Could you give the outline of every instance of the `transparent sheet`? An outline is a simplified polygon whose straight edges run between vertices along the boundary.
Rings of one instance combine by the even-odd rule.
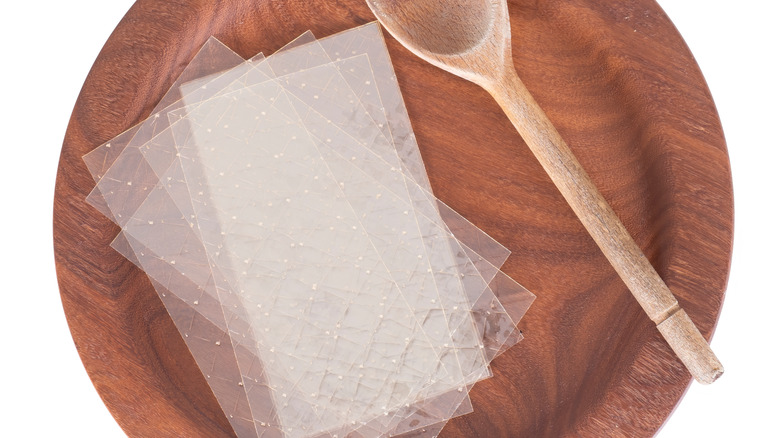
[[[195,301],[195,304],[198,304],[197,298]],[[203,303],[202,299],[201,298],[201,308]],[[418,423],[417,423],[418,425],[420,424]]]
[[[424,174],[424,173],[423,172],[423,174]],[[496,270],[497,272],[497,269]]]
[[[373,369],[378,385],[393,382],[393,392],[402,384],[403,393],[392,392],[380,402],[352,404],[361,397],[353,397],[341,405],[331,398],[322,403],[323,417],[338,418],[340,413],[348,416],[338,424],[375,417],[418,399],[421,389],[416,386],[438,384],[441,388],[460,383],[458,349],[468,348],[481,355],[476,332],[471,323],[472,338],[450,347],[455,340],[433,282],[405,283],[399,289],[400,272],[406,277],[431,276],[427,265],[420,265],[420,258],[402,249],[405,242],[384,242],[365,230],[338,184],[303,129],[276,110],[285,99],[277,83],[267,82],[209,102],[188,113],[188,120],[194,125],[203,120],[218,120],[220,125],[200,125],[185,132],[177,143],[190,186],[202,186],[193,181],[205,177],[202,187],[211,188],[211,194],[193,198],[197,217],[210,216],[222,226],[211,236],[203,235],[203,241],[214,249],[209,254],[224,273],[239,266],[233,275],[250,311],[260,304],[266,307],[277,299],[296,307],[313,295],[312,288],[329,294],[328,302],[332,305],[348,299],[355,290],[361,290],[361,298],[373,300],[363,316],[351,325],[339,327],[339,332],[352,328],[349,350],[383,336],[382,325],[368,331],[370,321],[387,317],[385,308],[397,302],[414,313],[394,313],[389,339],[409,339],[411,343],[405,347],[396,341],[379,349],[381,357],[403,357],[413,363],[399,362],[404,372],[392,374],[398,367],[390,361],[391,369]],[[266,339],[279,340],[273,347],[278,357],[287,345],[297,348],[286,353],[292,358],[310,355],[302,340],[325,337],[313,331],[290,339],[272,332]],[[349,369],[371,380],[370,372],[356,367],[353,360],[338,370],[344,381],[350,381]],[[272,308],[270,328],[275,328],[289,320],[283,308]],[[352,316],[360,315],[357,308],[346,305],[319,316],[338,317],[347,312]],[[265,208],[246,208],[246,189],[259,197]],[[365,277],[379,277],[380,284],[355,288],[356,279],[362,283]],[[319,328],[323,334],[346,322],[327,320]],[[247,134],[257,128],[257,116],[264,117],[263,129],[252,137]],[[231,128],[227,137],[218,134],[223,122]],[[287,266],[277,268],[275,257],[291,261]],[[276,99],[276,104],[261,105],[262,96]],[[356,417],[351,415],[354,409],[374,408]],[[246,105],[238,103],[236,94],[246,95]],[[412,236],[414,223],[408,221],[404,226]],[[413,347],[427,339],[422,353]],[[333,269],[339,276],[324,275],[324,269]],[[285,292],[276,295],[266,293],[277,287]],[[382,360],[359,365],[378,367]],[[302,387],[304,375],[292,377]],[[237,142],[230,143],[234,132],[240,132]],[[386,352],[390,347],[402,348],[393,354]],[[301,287],[300,296],[292,297],[296,287]],[[266,141],[281,132],[279,141]],[[313,314],[300,316],[311,323]],[[342,351],[336,357],[347,357],[347,351]],[[381,394],[381,386],[370,393]],[[432,344],[436,355],[429,355]],[[285,281],[287,273],[293,282]]]
[[[460,282],[451,260],[434,260],[431,255],[446,257],[450,251],[436,251],[428,246],[442,236],[435,234],[442,230],[429,222],[426,229],[421,228],[422,221],[412,211],[404,183],[396,168],[356,155],[376,148],[388,154],[388,158],[395,158],[394,149],[378,130],[370,131],[371,120],[361,106],[353,104],[358,100],[344,80],[335,64],[329,63],[288,74],[279,82],[295,94],[292,103],[315,142],[329,169],[354,208],[360,214],[363,225],[378,248],[381,243],[398,239],[398,244],[389,245],[391,249],[402,248],[409,252],[401,256],[385,261],[400,287],[411,292],[412,306],[417,309],[424,309],[420,321],[428,319],[430,309],[441,309],[449,322],[452,336],[462,335],[467,337],[453,341],[456,346],[470,345],[477,352],[478,342],[473,330],[458,331],[460,321],[469,316]],[[428,260],[427,271],[420,272],[419,278],[411,278],[406,274],[413,271],[416,260]],[[288,72],[276,66],[288,60],[276,57],[268,63],[273,70],[283,74]],[[348,136],[340,127],[362,136],[358,139]],[[381,176],[388,180],[381,186],[374,178]],[[305,58],[310,64],[313,57],[310,49]],[[364,55],[365,71],[371,71]],[[401,183],[390,186],[393,180]],[[396,190],[387,191],[388,186]]]
[[[348,68],[342,68],[341,71],[344,72],[351,72],[364,70],[364,71],[368,69],[368,66],[366,62],[363,62],[362,69],[359,65],[356,70],[356,65],[358,65],[354,61],[363,61],[357,58],[353,58],[345,61],[345,62],[352,61]],[[337,90],[337,87],[334,87],[331,81],[327,87],[331,90]],[[359,79],[358,83],[362,84],[365,79],[365,76],[363,77],[358,76]],[[366,166],[364,161],[360,167],[365,170],[369,166]],[[269,64],[275,65],[274,58],[269,59]],[[295,81],[290,79],[293,75],[287,77],[289,82],[293,82]],[[343,155],[343,151],[341,156],[348,160],[348,155]],[[312,87],[307,82],[301,82],[306,84],[311,89]],[[326,125],[336,127],[338,124],[334,123],[331,125]],[[385,172],[384,175],[392,175],[392,171],[391,173]],[[356,156],[352,156],[351,159],[354,163],[355,157]],[[324,138],[328,136],[321,136],[320,141]],[[313,57],[309,56],[306,60],[309,60]],[[327,141],[320,144],[329,144]],[[340,142],[333,141],[334,144],[338,143],[341,144]],[[311,63],[307,66],[311,69]],[[283,71],[283,73],[289,72],[289,70]],[[371,81],[365,81],[366,85]],[[374,174],[382,174],[382,172],[378,172]],[[476,289],[476,291],[480,291],[483,289]],[[330,102],[327,98],[325,101]],[[372,93],[367,93],[365,94],[369,95]],[[330,138],[326,138],[326,140],[330,140]],[[403,188],[401,187],[400,194]],[[362,88],[368,88],[367,86]],[[381,122],[379,126],[382,126]]]
[[[370,24],[365,26],[348,31],[341,34],[318,41],[316,45],[324,42],[341,41],[348,40],[350,43],[342,43],[335,46],[354,54],[356,50],[349,50],[357,47],[358,52],[372,45],[379,46],[380,50],[375,50],[368,55],[372,56],[376,62],[392,69],[387,56],[383,40],[379,34],[379,28],[374,24]],[[479,248],[484,248],[490,246],[478,242],[481,240],[493,240],[485,237],[486,235],[461,217],[458,235],[471,234],[474,238],[470,238],[470,244]],[[405,113],[397,86],[393,83],[388,89],[395,89],[395,100],[401,104],[396,106],[402,107],[398,111],[404,110],[404,117],[397,117],[392,120],[406,120],[406,125],[402,124],[395,130],[401,132],[399,142],[413,143],[413,135],[407,133],[403,133],[404,129],[409,130],[408,117],[405,117]],[[366,108],[372,107],[380,109],[379,115],[385,114],[381,110],[381,102],[375,101],[372,103],[366,104],[365,100],[372,96],[377,96],[380,94],[384,94],[388,101],[393,101],[392,93],[384,92],[386,93],[377,92],[373,93],[365,91],[361,95],[361,101]],[[286,64],[297,65],[294,63],[274,61],[278,56],[269,59],[269,64],[272,64],[273,69],[282,73],[287,73],[294,70]],[[307,56],[303,59],[306,61],[306,67],[310,68],[313,64],[312,60],[324,59],[321,53],[312,48],[308,50]],[[437,206],[440,210],[444,210],[443,216],[449,216],[454,223],[454,217],[458,215],[441,203],[437,202]],[[357,75],[357,81],[353,80],[349,82],[353,90],[359,89],[365,78]],[[379,126],[389,127],[392,123],[387,121],[386,116],[383,120],[374,115],[375,119],[379,122]],[[415,175],[415,180],[428,182],[423,168],[423,170]],[[341,68],[341,73],[349,72],[355,72],[354,62],[349,68]],[[503,253],[497,257],[501,260],[495,264],[500,265],[506,257],[507,252],[497,251]],[[422,168],[421,160],[418,152],[416,152],[417,160],[420,164],[411,167]],[[464,233],[464,229],[469,226],[478,232]],[[394,82],[394,76],[392,75],[385,75],[388,77]],[[416,154],[407,153],[403,153],[404,156],[411,156]],[[330,58],[338,54],[338,52],[329,55]],[[417,148],[412,147],[407,149],[417,151]],[[285,68],[279,68],[278,64],[282,64]],[[365,90],[373,87],[361,87]],[[376,58],[381,58],[384,53],[384,60]],[[351,74],[347,73],[344,76],[348,76]],[[365,82],[367,85],[370,81]],[[331,44],[331,48],[335,45]],[[428,187],[426,191],[430,191]]]
[[[343,141],[336,141],[335,138],[331,139],[331,136],[338,135],[331,131],[330,135],[322,136],[320,138],[321,143],[319,144],[326,145],[324,144],[333,145],[343,145]],[[328,89],[338,91],[338,87],[334,87],[332,82],[330,78],[327,78],[327,75],[323,75],[322,72],[318,72],[315,70],[310,68],[312,72],[315,72],[316,77],[323,80],[323,82],[328,82]],[[353,181],[350,183],[346,183],[347,186],[358,187],[363,187],[370,186],[370,181]],[[350,160],[348,155],[342,155],[344,162],[340,163],[348,166],[350,165],[346,163],[350,161],[354,163],[355,161],[355,156],[352,156]],[[357,166],[360,169],[364,170],[370,167],[364,162]],[[346,70],[347,71],[355,71],[354,62],[353,62],[349,69],[342,69],[342,71]],[[323,125],[321,126],[333,127],[337,126],[337,123],[333,123],[331,124]],[[363,70],[367,70],[367,62],[362,62],[364,63]],[[295,80],[290,77],[294,75],[291,75],[286,78],[291,82]],[[505,339],[501,339],[501,343],[497,344],[500,345],[507,340],[507,338],[503,338]],[[378,192],[377,197],[381,193],[378,189],[377,191]],[[333,168],[334,166],[331,160],[331,167]],[[360,61],[359,59],[355,59],[352,61]],[[494,304],[500,306],[499,302]],[[305,82],[300,83],[304,83],[308,86],[309,84]],[[369,84],[369,80],[364,83]],[[396,209],[396,211],[401,211],[401,209]],[[369,219],[368,223],[373,223]],[[344,171],[340,174],[344,175]],[[478,291],[482,291],[482,289],[478,289]],[[268,63],[273,64],[273,61]],[[352,118],[351,114],[349,118]],[[324,137],[325,141],[322,141]],[[399,193],[403,192],[401,190]],[[357,69],[360,70],[360,68]],[[495,322],[495,320],[492,321]]]
[[[312,58],[310,55],[309,57],[305,58],[308,60]]]
[[[311,56],[307,56],[306,60],[307,59],[311,59]],[[481,292],[481,289],[480,290]]]
[[[164,213],[162,215],[160,211],[156,212],[156,217],[161,217],[167,222],[166,226],[170,227],[172,223],[171,222]],[[166,205],[170,205],[170,203],[166,203],[168,204],[163,204]],[[175,262],[175,260],[171,260],[174,262]]]
[[[349,93],[346,83],[339,83],[340,76],[334,64],[325,64],[285,76],[283,84],[301,84],[301,88],[293,100],[299,115],[319,146],[319,151],[352,204],[360,207],[363,225],[369,233],[381,242],[399,239],[401,243],[390,248],[402,247],[411,251],[400,260],[411,261],[427,259],[423,254],[427,251],[428,264],[424,266],[434,281],[428,283],[428,295],[421,294],[418,285],[410,282],[408,274],[411,268],[386,260],[392,272],[400,274],[395,281],[405,290],[410,290],[413,297],[419,297],[423,302],[441,306],[450,328],[451,345],[456,346],[455,354],[460,357],[454,365],[461,370],[450,368],[450,372],[464,377],[465,381],[456,384],[471,383],[466,376],[477,375],[487,366],[487,358],[483,356],[482,346],[475,332],[466,299],[461,289],[460,299],[452,292],[461,286],[453,260],[433,260],[432,254],[447,256],[448,252],[437,251],[429,246],[433,239],[442,237],[435,232],[443,230],[430,223],[424,223],[410,211],[410,201],[399,198],[405,194],[405,187],[396,185],[397,192],[393,193],[369,175],[397,174],[395,181],[403,183],[396,169],[384,163],[372,163],[366,160],[358,160],[356,148],[366,151],[385,138],[369,131],[362,148],[353,138],[345,137],[338,127],[347,126],[366,127],[370,122],[359,120],[360,114],[350,110],[349,104],[357,97]],[[313,105],[323,100],[329,104],[321,107],[322,114],[310,110]],[[433,343],[443,342],[446,347],[450,341],[446,339],[437,340]],[[429,316],[424,313],[420,321],[425,321]],[[419,309],[421,301],[411,304]],[[371,172],[371,164],[380,165]],[[399,227],[405,220],[408,227]],[[275,62],[269,62],[276,71]],[[367,72],[367,59],[363,59]],[[357,119],[358,123],[346,123]],[[313,59],[310,53],[306,60]],[[289,73],[283,69],[279,73]],[[440,291],[451,292],[444,295]],[[355,69],[350,66],[346,71]],[[341,101],[338,96],[344,94]]]
[[[355,74],[355,63],[348,68],[340,69],[350,86],[359,96],[364,108],[370,113],[385,136],[393,139],[393,145],[407,172],[432,198],[430,187],[400,92],[379,26],[375,23],[370,23],[315,42],[320,48],[309,49],[311,56],[307,58],[308,67],[313,65],[311,60],[323,59],[320,51],[324,50],[330,59],[339,59],[345,56],[366,55],[370,58],[372,72],[379,72],[366,82],[369,86],[362,87],[366,77]],[[480,262],[483,273],[492,270],[488,265],[492,263],[494,272],[499,270],[494,266],[501,266],[509,253],[483,232],[442,203],[436,200],[439,213],[458,240],[465,243],[461,248],[467,251],[473,260]],[[279,63],[284,66],[295,63],[276,62],[273,57],[268,60],[276,72],[280,70]],[[515,321],[519,320],[525,310],[520,306],[515,306]],[[472,248],[476,249],[484,258],[474,256]],[[294,70],[288,66],[282,73]],[[485,278],[491,282],[492,276],[488,274]],[[387,113],[396,115],[388,118]]]

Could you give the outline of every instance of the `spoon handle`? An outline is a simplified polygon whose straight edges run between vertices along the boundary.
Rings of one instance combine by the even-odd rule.
[[[701,334],[625,228],[545,114],[528,91],[513,68],[509,68],[502,78],[484,87],[492,94],[580,220],[646,313],[655,324],[673,350],[694,377],[701,383],[711,383],[723,373],[723,367]]]

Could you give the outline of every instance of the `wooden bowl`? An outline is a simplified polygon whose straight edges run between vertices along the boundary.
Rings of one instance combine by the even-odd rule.
[[[387,41],[436,195],[513,250],[504,270],[539,296],[521,325],[527,339],[494,362],[495,377],[477,385],[472,392],[475,413],[450,421],[442,436],[471,437],[651,436],[658,430],[683,395],[690,378],[575,217],[494,101],[481,89],[418,60],[391,38]],[[521,76],[641,247],[706,337],[712,334],[720,309],[729,269],[733,230],[733,198],[728,157],[716,110],[697,65],[672,23],[653,0],[561,0],[519,1],[510,1],[514,59]],[[81,358],[101,397],[124,430],[131,436],[231,436],[229,425],[146,276],[108,246],[119,230],[84,201],[94,184],[80,156],[144,118],[202,44],[212,33],[243,56],[272,52],[307,29],[323,37],[374,19],[362,0],[193,0],[189,1],[139,0],[122,20],[96,60],[79,97],[65,137],[57,180],[54,213],[55,254],[64,308]]]

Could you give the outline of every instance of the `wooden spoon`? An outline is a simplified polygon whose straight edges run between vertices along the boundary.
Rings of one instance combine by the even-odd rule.
[[[423,59],[445,70],[479,85],[489,92],[497,101],[592,237],[649,317],[696,380],[706,384],[715,381],[723,372],[723,368],[706,341],[605,200],[552,124],[530,94],[518,76],[512,61],[510,27],[506,0],[367,0],[368,4],[383,26],[408,49]]]

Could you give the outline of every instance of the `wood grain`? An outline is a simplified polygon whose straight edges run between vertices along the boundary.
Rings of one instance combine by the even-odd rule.
[[[527,339],[495,361],[495,377],[477,385],[472,393],[475,413],[451,421],[442,434],[451,437],[653,436],[681,397],[691,378],[636,303],[492,98],[478,87],[419,60],[391,39],[387,41],[436,195],[513,250],[505,270],[539,296],[521,325]],[[510,2],[514,63],[527,86],[661,276],[707,339],[711,336],[720,309],[729,268],[733,231],[733,202],[729,163],[721,127],[709,92],[691,54],[665,14],[651,0],[542,0]],[[213,33],[244,56],[275,50],[307,29],[322,37],[373,19],[362,1],[139,0],[126,15],[99,55],[76,104],[65,138],[57,180],[54,213],[55,255],[64,308],[81,358],[105,403],[130,436],[231,436],[227,422],[146,277],[108,246],[118,229],[83,201],[93,184],[80,156],[145,117],[198,48]]]

